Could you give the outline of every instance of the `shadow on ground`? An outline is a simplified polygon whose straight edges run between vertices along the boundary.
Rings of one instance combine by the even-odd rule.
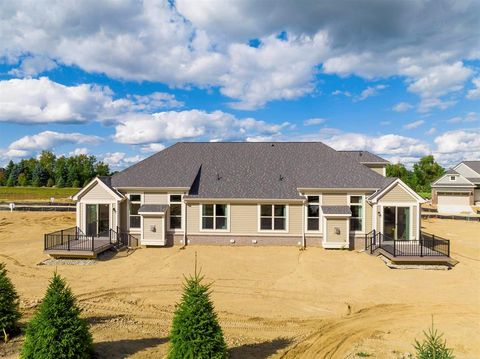
[[[96,343],[94,344],[95,358],[124,358],[146,349],[150,348],[166,343],[168,340],[168,338],[146,338],[144,339],[129,339],[114,341]]]
[[[232,359],[257,358],[261,359],[266,358],[276,353],[280,350],[285,348],[292,343],[292,339],[282,338],[278,338],[271,341],[267,341],[259,343],[247,344],[232,348],[229,351],[229,358]]]

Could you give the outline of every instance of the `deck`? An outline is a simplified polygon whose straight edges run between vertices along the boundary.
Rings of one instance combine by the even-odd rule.
[[[85,258],[96,258],[97,255],[112,248],[133,247],[138,246],[138,239],[128,233],[116,231],[112,229],[104,232],[97,236],[86,235],[77,227],[72,227],[44,235],[44,252],[54,257]]]

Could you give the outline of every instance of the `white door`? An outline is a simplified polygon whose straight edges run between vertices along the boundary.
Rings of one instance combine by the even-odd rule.
[[[444,205],[451,206],[469,206],[470,204],[470,199],[468,193],[454,193],[447,195],[438,194],[438,205],[441,206],[446,206]]]

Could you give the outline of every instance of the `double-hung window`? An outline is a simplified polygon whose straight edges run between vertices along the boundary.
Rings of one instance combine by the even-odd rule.
[[[320,227],[319,208],[320,207],[319,200],[319,196],[308,196],[307,199],[307,230],[310,231],[319,231]]]
[[[141,225],[141,217],[138,213],[138,211],[141,205],[141,195],[139,194],[130,194],[129,197],[129,223],[130,229],[140,229]]]
[[[228,208],[226,204],[202,204],[202,230],[228,230]]]
[[[363,201],[363,196],[350,196],[350,209],[352,213],[352,215],[350,219],[350,230],[353,231],[359,231],[359,232],[363,231],[364,212]]]
[[[170,209],[169,207],[170,215],[170,219],[169,228],[172,229],[181,229],[182,227],[182,196],[180,195],[170,195],[169,197]]]
[[[283,231],[287,229],[286,225],[287,223],[286,209],[286,205],[274,204],[261,204],[260,207],[260,230],[264,231],[272,230],[279,231]]]

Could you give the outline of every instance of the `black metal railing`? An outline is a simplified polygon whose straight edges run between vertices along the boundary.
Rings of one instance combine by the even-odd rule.
[[[394,257],[406,256],[413,257],[450,257],[450,241],[446,239],[427,233],[421,231],[420,240],[396,240],[380,232],[374,230],[365,235],[365,249],[371,253],[380,248]]]

